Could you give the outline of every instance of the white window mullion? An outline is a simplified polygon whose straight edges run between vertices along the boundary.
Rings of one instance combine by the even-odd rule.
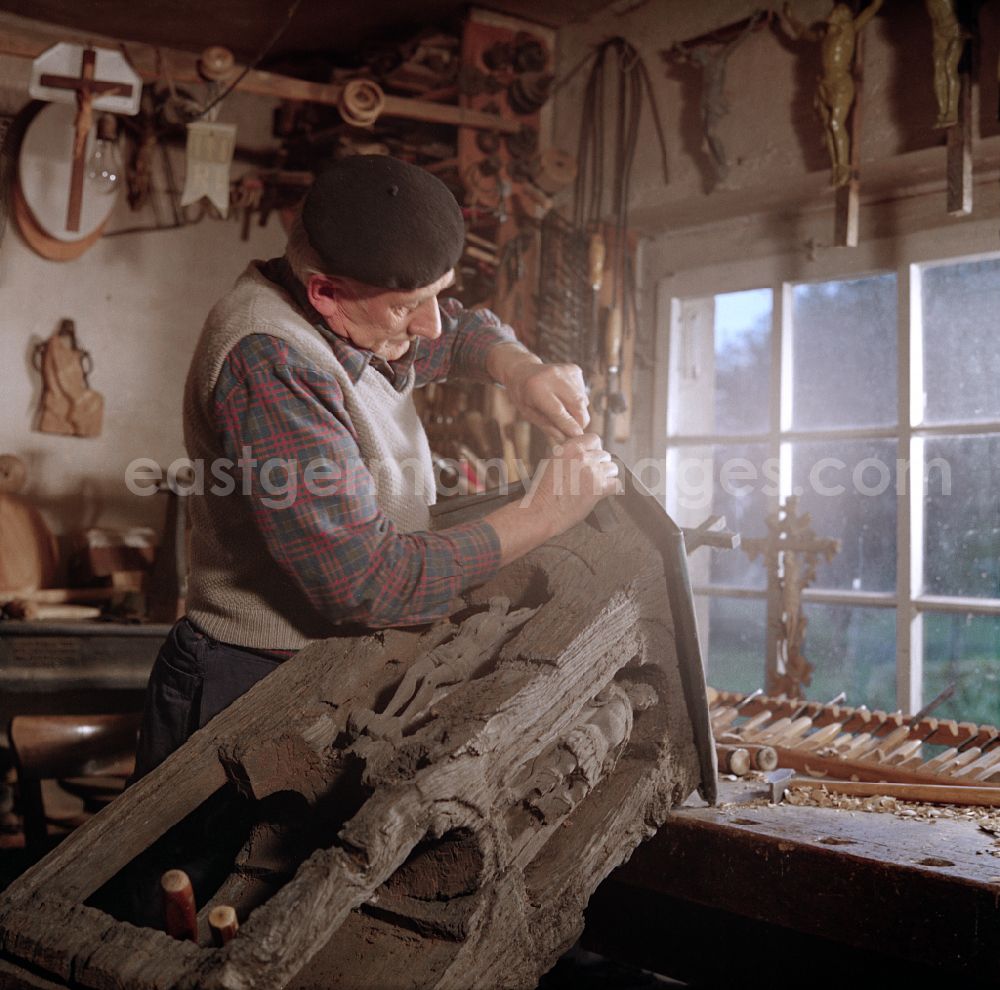
[[[921,587],[923,570],[922,552],[923,517],[923,440],[913,435],[913,427],[922,421],[923,409],[922,333],[920,271],[916,265],[902,265],[898,273],[898,412],[899,434],[897,450],[897,611],[896,634],[897,660],[897,703],[904,712],[914,713],[922,706],[922,670],[923,662],[922,617],[912,604]]]

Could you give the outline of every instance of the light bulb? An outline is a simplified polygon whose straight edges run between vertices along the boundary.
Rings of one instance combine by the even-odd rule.
[[[92,187],[105,194],[112,194],[118,189],[122,172],[122,163],[117,144],[117,122],[112,114],[103,114],[98,121],[96,138],[92,152],[87,162],[87,178]]]

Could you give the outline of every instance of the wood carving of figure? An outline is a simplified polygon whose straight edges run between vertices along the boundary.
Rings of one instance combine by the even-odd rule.
[[[482,663],[492,658],[500,644],[515,630],[521,627],[537,612],[537,608],[523,608],[510,611],[511,601],[502,595],[490,599],[488,610],[476,614],[465,620],[454,637],[432,650],[411,666],[378,720],[383,725],[386,719],[396,719],[400,730],[423,717],[447,692],[448,688],[471,678]]]
[[[934,88],[938,109],[938,115],[935,126],[941,128],[953,126],[958,123],[958,106],[960,89],[958,68],[967,36],[956,14],[954,0],[925,0],[925,6],[932,23],[933,33],[933,58]]]
[[[802,687],[810,684],[813,667],[804,656],[803,645],[807,621],[802,610],[802,588],[809,582],[804,580],[798,555],[794,552],[785,552],[782,559],[783,571],[781,582],[782,592],[782,607],[783,639],[778,643],[784,663],[784,669],[778,671],[779,681],[788,689],[802,693]]]
[[[571,811],[614,767],[632,733],[634,712],[651,708],[658,700],[654,689],[646,683],[627,683],[623,685],[612,682],[590,701],[585,718],[525,768],[526,779],[514,780],[512,787],[517,799],[524,802],[543,821],[551,823]]]
[[[87,377],[90,367],[90,355],[77,347],[73,320],[63,320],[55,333],[36,348],[34,359],[36,368],[41,372],[43,384],[37,429],[43,432],[89,437],[98,436],[101,430],[103,411],[103,396],[89,387]]]
[[[798,497],[788,496],[784,505],[767,517],[767,538],[743,538],[741,546],[751,560],[762,554],[767,568],[769,593],[773,592],[779,600],[779,611],[770,620],[769,649],[774,660],[774,670],[769,672],[767,690],[775,694],[783,693],[789,697],[803,697],[803,686],[810,685],[813,668],[803,653],[806,622],[802,606],[802,591],[815,580],[817,566],[822,558],[828,562],[840,551],[839,540],[818,537],[811,527],[809,513],[798,514]]]
[[[754,28],[763,16],[763,12],[756,12],[747,22],[743,30],[723,46],[708,44],[692,47],[677,42],[669,52],[677,61],[690,63],[699,69],[702,75],[700,103],[700,113],[704,137],[714,163],[717,178],[721,183],[728,174],[728,162],[724,147],[717,132],[718,123],[728,114],[730,109],[724,90],[727,65],[730,56]]]
[[[850,137],[847,130],[847,121],[855,96],[853,63],[858,35],[881,8],[884,0],[873,0],[869,7],[855,17],[847,3],[836,3],[825,21],[808,28],[794,18],[789,2],[784,5],[782,21],[788,34],[795,39],[803,39],[820,43],[822,74],[818,82],[815,104],[824,126],[826,142],[832,165],[831,183],[835,187],[848,185],[851,176],[850,159]]]

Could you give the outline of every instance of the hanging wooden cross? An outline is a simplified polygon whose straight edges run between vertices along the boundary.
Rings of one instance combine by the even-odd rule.
[[[783,694],[789,697],[803,697],[803,687],[810,684],[812,668],[803,652],[804,635],[807,622],[802,610],[802,592],[815,578],[817,565],[821,557],[829,562],[840,549],[840,540],[818,538],[810,525],[809,513],[798,515],[796,496],[789,496],[782,507],[767,518],[768,535],[763,538],[742,538],[741,545],[752,560],[759,555],[764,557],[768,576],[768,628],[767,632],[766,691],[769,695]]]
[[[72,163],[66,222],[66,229],[71,232],[79,231],[84,189],[87,139],[90,134],[94,110],[130,115],[137,113],[141,94],[141,80],[120,52],[65,43],[59,43],[46,51],[34,61],[29,91],[32,98],[55,102],[75,102],[77,106],[72,147]]]

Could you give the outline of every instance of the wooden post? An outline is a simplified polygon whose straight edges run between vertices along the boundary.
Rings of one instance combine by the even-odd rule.
[[[971,106],[972,100],[971,73],[963,70],[960,75],[958,123],[947,130],[947,211],[950,216],[962,216],[971,214],[973,207],[972,130],[972,119]]]
[[[208,922],[212,935],[214,944],[218,947],[222,947],[234,938],[237,933],[239,926],[235,910],[230,905],[218,905],[210,910],[208,917]]]
[[[860,143],[862,127],[861,97],[863,84],[864,36],[860,32],[857,38],[853,62],[853,72],[855,83],[855,97],[850,116],[850,178],[847,184],[836,189],[834,246],[855,247],[859,244],[860,173]]]
[[[195,899],[191,881],[184,871],[177,869],[170,869],[161,876],[161,885],[163,901],[164,924],[166,933],[176,939],[198,941],[198,934]]]

